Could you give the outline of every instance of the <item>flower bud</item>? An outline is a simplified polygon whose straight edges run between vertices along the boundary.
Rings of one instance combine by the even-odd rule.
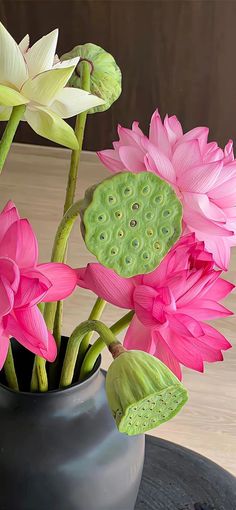
[[[68,85],[72,87],[81,88],[80,66],[82,61],[85,60],[89,62],[91,67],[90,85],[91,93],[101,98],[105,101],[105,104],[90,109],[88,113],[94,113],[104,111],[106,110],[117,100],[121,93],[121,83],[122,79],[121,72],[112,55],[104,50],[103,48],[91,43],[85,43],[87,44],[77,46],[67,53],[62,56],[60,60],[66,60],[80,56],[80,60],[77,65],[74,72],[69,80]]]
[[[183,385],[169,369],[158,359],[142,351],[134,350],[126,351],[123,349],[113,361],[108,370],[106,380],[106,390],[108,402],[119,431],[129,435],[134,435],[144,433],[173,418],[180,410],[186,402],[188,398],[187,392]]]
[[[89,189],[86,193],[81,212],[82,223],[81,230],[88,250],[95,255],[100,263],[116,272],[123,277],[128,277],[151,272],[157,267],[181,234],[182,220],[182,206],[170,185],[151,172],[132,173],[128,172],[122,172],[106,179],[96,186]]]

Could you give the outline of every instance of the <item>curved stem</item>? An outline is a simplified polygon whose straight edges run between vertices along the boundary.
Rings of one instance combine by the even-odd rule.
[[[85,334],[91,331],[96,331],[101,337],[105,345],[109,347],[112,344],[119,344],[119,343],[114,334],[106,325],[99,321],[95,321],[86,321],[80,324],[73,332],[68,342],[66,353],[64,360],[60,382],[60,388],[64,388],[71,385],[73,378],[76,361],[80,344]]]
[[[86,355],[83,362],[80,373],[79,381],[83,381],[93,369],[94,366],[98,358],[105,346],[104,339],[101,337],[99,337],[90,348]],[[113,334],[117,335],[129,325],[134,315],[134,311],[130,311],[113,325],[110,329]]]
[[[18,126],[23,116],[25,109],[25,105],[21,105],[13,107],[12,112],[7,124],[0,143],[0,173],[1,173],[5,162],[12,143],[15,134]]]
[[[88,320],[96,320],[100,319],[101,316],[104,309],[106,305],[106,301],[98,297],[89,316]],[[85,355],[88,349],[90,341],[93,335],[93,331],[87,333],[83,339],[81,343],[79,348],[78,361],[79,367],[82,363]]]
[[[4,365],[4,370],[7,383],[9,388],[10,388],[16,391],[19,391],[19,387],[16,373],[15,368],[13,355],[12,350],[11,343],[9,343],[9,346],[7,356]]]

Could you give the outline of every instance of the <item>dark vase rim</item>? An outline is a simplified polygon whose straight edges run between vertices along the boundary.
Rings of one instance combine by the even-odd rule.
[[[24,396],[32,398],[42,398],[58,395],[72,393],[80,389],[84,389],[97,377],[99,373],[105,371],[101,367],[101,361],[102,357],[99,355],[92,372],[84,381],[80,382],[76,382],[72,384],[66,388],[60,388],[43,392],[18,391],[12,389],[0,382],[0,388],[12,394],[19,396]]]

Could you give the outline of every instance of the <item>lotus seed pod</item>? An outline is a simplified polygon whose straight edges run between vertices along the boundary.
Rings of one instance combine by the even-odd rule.
[[[181,234],[182,206],[171,186],[151,172],[143,172],[136,174],[129,172],[124,172],[114,175],[89,190],[86,194],[82,208],[82,232],[87,247],[97,258],[100,263],[107,267],[112,269],[120,275],[127,278],[135,275],[148,273],[155,269]]]
[[[62,56],[61,60],[67,60],[79,56],[81,57],[77,66],[68,83],[68,85],[72,87],[81,88],[80,63],[84,60],[88,61],[91,66],[91,77],[90,75],[91,83],[91,93],[101,98],[105,101],[105,104],[90,109],[88,113],[94,113],[107,110],[120,95],[122,90],[121,85],[122,78],[120,69],[116,63],[112,55],[104,50],[103,48],[91,43],[85,43],[87,44],[77,46],[67,53]]]
[[[129,350],[117,356],[108,369],[106,380],[106,390],[108,402],[119,431],[126,434],[131,435],[141,434],[150,430],[173,418],[181,409],[188,399],[188,395],[186,390],[182,384],[170,370],[158,359],[142,351]]]

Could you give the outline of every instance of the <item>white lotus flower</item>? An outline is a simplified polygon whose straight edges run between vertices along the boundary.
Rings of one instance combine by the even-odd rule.
[[[105,102],[101,99],[85,91],[65,86],[78,63],[79,58],[74,58],[61,63],[55,53],[59,30],[55,30],[38,40],[33,46],[29,48],[29,35],[25,35],[19,46],[0,22],[0,120],[9,120],[13,106],[22,105],[26,106],[23,119],[27,122],[37,134],[70,148],[77,149],[78,143],[73,130],[63,119],[71,117]]]

